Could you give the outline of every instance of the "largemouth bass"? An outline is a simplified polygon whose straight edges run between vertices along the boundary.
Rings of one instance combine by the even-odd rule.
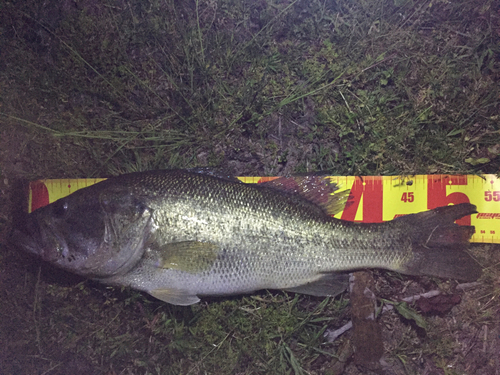
[[[262,289],[279,289],[321,296],[336,295],[346,288],[346,271],[368,268],[381,268],[411,275],[426,275],[470,281],[480,277],[481,268],[467,253],[468,242],[475,228],[454,224],[455,220],[475,212],[475,205],[461,204],[405,216],[385,223],[369,224],[348,222],[331,217],[332,212],[337,210],[330,194],[313,182],[296,189],[278,181],[267,186],[246,184],[205,174],[179,170],[163,170],[128,174],[112,178],[76,192],[30,214],[25,227],[17,229],[13,237],[19,246],[49,262],[74,273],[110,284],[125,286],[144,291],[161,300],[178,305],[188,305],[198,302],[202,296],[217,296],[246,293]],[[328,185],[326,179],[318,184]]]

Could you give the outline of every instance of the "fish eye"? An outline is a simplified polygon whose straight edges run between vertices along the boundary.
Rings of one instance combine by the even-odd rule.
[[[66,213],[68,209],[68,202],[65,200],[60,200],[56,202],[55,201],[52,212],[55,216],[60,218],[64,216]]]

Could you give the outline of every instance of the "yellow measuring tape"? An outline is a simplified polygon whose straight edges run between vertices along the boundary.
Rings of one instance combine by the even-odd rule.
[[[385,176],[366,176],[362,177],[348,176],[330,176],[331,181],[339,185],[342,190],[350,189],[349,203],[344,210],[334,216],[346,220],[364,222],[379,222],[391,220],[399,216],[423,211],[445,205],[469,202],[476,205],[479,213],[466,218],[460,219],[457,223],[465,225],[474,225],[477,229],[471,240],[473,242],[500,243],[500,180],[494,175],[418,175],[409,177]],[[99,179],[71,179],[39,180],[30,183],[29,198],[29,212],[55,201],[77,190],[94,184],[103,180]],[[238,177],[243,183],[258,183],[271,180],[277,177]]]

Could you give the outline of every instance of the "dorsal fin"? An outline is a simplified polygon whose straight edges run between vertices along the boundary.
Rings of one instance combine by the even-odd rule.
[[[326,214],[331,215],[335,215],[344,209],[351,190],[345,190],[341,191],[338,185],[332,182],[328,176],[314,175],[304,175],[300,176],[281,177],[273,180],[261,183],[260,185],[302,197],[308,201],[321,207]]]
[[[185,170],[191,173],[196,173],[210,176],[229,181],[233,182],[242,183],[239,179],[233,176],[228,173],[225,173],[224,170],[218,168],[202,167],[198,167],[196,168],[192,168]]]

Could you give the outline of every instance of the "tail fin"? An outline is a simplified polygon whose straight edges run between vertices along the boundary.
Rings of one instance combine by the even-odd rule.
[[[412,242],[413,259],[401,267],[401,272],[412,275],[425,275],[456,279],[466,281],[472,281],[478,279],[482,272],[480,265],[468,254],[469,240],[475,231],[474,226],[459,226],[453,222],[462,217],[478,212],[473,204],[463,203],[451,206],[447,206],[424,212],[405,216],[398,219],[403,226],[409,230]]]

